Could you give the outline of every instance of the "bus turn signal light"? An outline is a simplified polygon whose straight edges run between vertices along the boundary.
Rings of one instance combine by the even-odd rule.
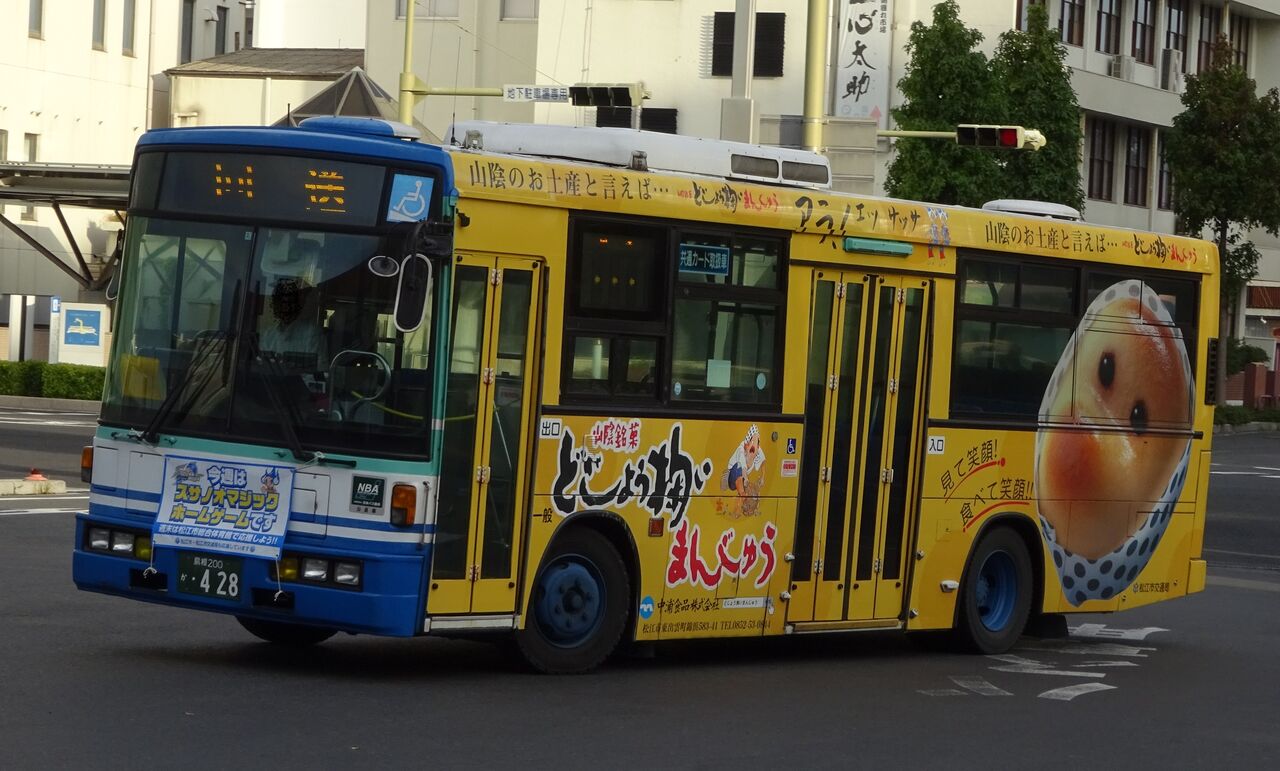
[[[82,482],[88,483],[92,483],[92,471],[93,465],[94,449],[92,445],[82,447],[80,462],[80,478]]]
[[[405,484],[397,484],[393,486],[391,498],[391,521],[394,526],[408,527],[414,524],[417,509],[416,498],[416,489],[413,485]]]

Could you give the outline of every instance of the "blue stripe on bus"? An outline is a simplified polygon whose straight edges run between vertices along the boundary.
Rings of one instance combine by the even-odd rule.
[[[155,493],[131,490],[120,487],[107,487],[99,485],[91,485],[90,490],[91,494],[105,495],[153,503],[159,503],[162,497],[160,493]]]
[[[337,527],[346,527],[374,532],[409,533],[419,533],[434,534],[436,527],[430,524],[426,525],[418,524],[407,528],[394,525],[388,522],[376,522],[332,515],[313,515],[301,512],[291,512],[291,521],[303,522],[324,523]],[[91,501],[89,508],[90,514],[129,519],[145,518],[153,521],[158,512]],[[117,492],[113,497],[120,498],[125,496]],[[379,543],[388,543],[383,541],[375,541]],[[304,535],[319,535],[306,533]]]

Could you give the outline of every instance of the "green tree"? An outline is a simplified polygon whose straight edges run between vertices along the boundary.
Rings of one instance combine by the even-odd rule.
[[[1029,6],[1027,31],[1013,30],[1002,34],[991,62],[993,82],[1002,92],[1004,111],[997,122],[1039,129],[1046,139],[1046,146],[1038,151],[1009,152],[999,155],[1003,168],[1001,197],[1050,201],[1083,210],[1084,200],[1080,179],[1082,135],[1079,104],[1071,83],[1070,68],[1065,64],[1066,48],[1059,40],[1058,31],[1049,27],[1047,10],[1043,4]]]
[[[992,123],[991,117],[1000,114],[1000,103],[986,56],[976,48],[983,35],[961,23],[956,0],[946,0],[934,7],[931,25],[913,22],[906,49],[909,59],[898,85],[906,101],[891,111],[900,129],[950,131],[959,123]],[[890,196],[938,203],[977,206],[1001,195],[1001,168],[995,153],[960,147],[944,140],[898,138],[895,155],[888,168],[886,190]]]
[[[1257,251],[1249,241],[1240,241],[1240,232],[1259,227],[1275,235],[1280,229],[1280,108],[1280,95],[1275,88],[1259,95],[1255,82],[1233,59],[1233,51],[1224,36],[1214,46],[1211,67],[1188,78],[1182,100],[1185,110],[1173,119],[1173,125],[1166,135],[1165,150],[1175,189],[1175,211],[1179,232],[1198,234],[1209,228],[1218,246],[1222,266],[1220,336],[1231,335],[1231,309],[1242,288],[1257,271]],[[1226,355],[1220,355],[1216,375],[1220,405],[1225,398]]]

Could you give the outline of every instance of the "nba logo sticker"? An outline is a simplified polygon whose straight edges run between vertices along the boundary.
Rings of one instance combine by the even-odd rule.
[[[793,437],[787,439],[787,454],[795,454],[797,445],[797,440]]]

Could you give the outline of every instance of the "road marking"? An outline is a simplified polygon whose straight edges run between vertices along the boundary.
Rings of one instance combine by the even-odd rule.
[[[1013,694],[998,687],[981,677],[975,676],[968,676],[964,677],[956,676],[949,677],[954,683],[962,688],[973,692],[983,696],[1012,696]]]
[[[1020,674],[1031,674],[1076,677],[1084,677],[1101,678],[1105,677],[1105,673],[1087,672],[1053,669],[1051,665],[1028,659],[1015,655],[996,655],[986,657],[998,661],[1008,662],[1006,666],[1000,666],[990,667],[995,671],[1008,672]]]
[[[1241,475],[1264,476],[1254,471],[1210,471],[1211,475]]]
[[[931,696],[967,696],[968,694],[964,691],[958,689],[948,688],[943,689],[924,689],[917,691],[920,693]]]
[[[83,508],[69,508],[65,509],[57,508],[43,508],[41,509],[31,509],[20,511],[0,511],[0,517],[7,516],[15,516],[33,514],[73,513],[83,512]]]
[[[1254,580],[1211,576],[1207,578],[1207,584],[1237,588],[1248,589],[1272,592],[1280,592],[1280,584],[1269,582]]]
[[[0,496],[0,502],[19,501],[55,501],[78,500],[89,500],[89,495],[51,494],[46,495],[14,496]]]
[[[15,425],[44,426],[73,427],[96,427],[96,421],[43,420],[23,419],[19,418],[13,419],[0,417],[0,424]]]
[[[1070,628],[1070,632],[1073,637],[1116,639],[1143,641],[1151,634],[1170,630],[1158,627],[1149,627],[1128,629],[1116,628],[1111,628],[1104,624],[1092,623],[1085,623]]]
[[[1148,655],[1143,651],[1154,651],[1158,649],[1151,647],[1140,647],[1108,643],[1083,642],[1073,644],[1069,642],[1056,644],[1047,641],[1036,645],[1024,646],[1021,650],[1037,651],[1089,656],[1122,656],[1145,659]]]
[[[1208,552],[1237,556],[1241,556],[1270,559],[1280,559],[1280,555],[1266,554],[1207,548],[1203,551]]]
[[[1099,661],[1097,662],[1087,662],[1075,665],[1078,667],[1135,667],[1139,665],[1131,661]]]
[[[1101,683],[1091,682],[1057,688],[1040,693],[1038,697],[1052,700],[1069,701],[1081,695],[1089,693],[1114,689],[1117,687]]]

